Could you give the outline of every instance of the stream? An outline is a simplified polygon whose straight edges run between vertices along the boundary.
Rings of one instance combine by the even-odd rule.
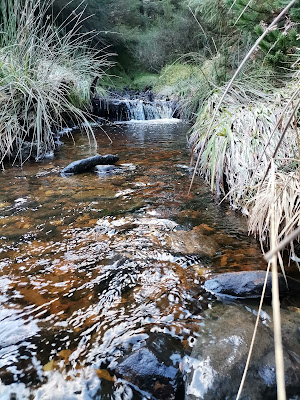
[[[95,131],[98,148],[85,135],[78,133],[60,138],[64,143],[53,158],[38,163],[28,162],[22,169],[9,167],[0,174],[0,335],[0,399],[9,399],[184,399],[183,386],[180,374],[184,357],[189,356],[205,320],[203,313],[214,306],[216,299],[202,288],[202,283],[213,273],[266,268],[258,243],[247,235],[246,219],[213,196],[203,180],[196,178],[191,195],[187,195],[191,175],[189,151],[185,140],[189,126],[180,122],[159,123],[131,123],[105,127],[112,144],[102,130]],[[102,167],[96,172],[61,177],[59,171],[72,161],[97,154],[118,154],[120,160],[116,167]],[[157,370],[162,378],[148,381],[140,370],[140,365]]]

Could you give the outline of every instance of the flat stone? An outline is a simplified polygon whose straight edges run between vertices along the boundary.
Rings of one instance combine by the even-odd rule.
[[[168,366],[158,360],[158,358],[150,351],[146,348],[142,348],[128,356],[117,368],[115,372],[116,376],[123,379],[152,394],[157,399],[163,399],[168,400],[175,399],[179,370],[172,366]]]
[[[171,251],[175,253],[179,253],[187,255],[194,254],[202,254],[211,257],[215,255],[218,249],[218,245],[212,237],[204,234],[200,231],[196,229],[189,231],[185,231],[181,230],[170,232],[166,238],[167,245]]]

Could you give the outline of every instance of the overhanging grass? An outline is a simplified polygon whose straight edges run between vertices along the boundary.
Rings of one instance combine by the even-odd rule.
[[[58,131],[70,121],[79,124],[85,123],[85,130],[89,131],[87,118],[90,99],[90,87],[94,78],[103,76],[105,68],[109,65],[106,54],[90,47],[89,35],[80,33],[81,21],[84,13],[77,10],[61,25],[56,25],[51,12],[53,1],[9,0],[0,0],[0,8],[2,12],[0,50],[0,162],[8,155],[14,163],[18,158],[21,163],[27,160],[22,158],[22,146],[25,140],[35,144],[37,159],[43,152],[54,149],[53,133]]]
[[[299,77],[295,76],[291,83],[281,89],[269,90],[267,80],[263,91],[258,84],[252,86],[250,78],[248,83],[235,83],[218,113],[209,135],[206,139],[200,162],[200,172],[210,184],[212,190],[220,194],[226,195],[233,207],[243,210],[249,217],[249,231],[258,236],[262,243],[268,238],[270,227],[270,213],[272,201],[269,188],[269,176],[261,186],[261,183],[272,156],[292,111],[293,104],[296,104],[300,97],[300,84]],[[277,240],[282,239],[298,226],[300,221],[300,212],[299,201],[300,196],[299,179],[299,149],[295,121],[288,128],[276,155],[275,162],[276,172],[275,176],[277,236]],[[213,114],[221,96],[222,91],[218,91],[210,97],[198,118],[189,141],[196,153],[201,149]],[[293,95],[293,102],[289,101]]]

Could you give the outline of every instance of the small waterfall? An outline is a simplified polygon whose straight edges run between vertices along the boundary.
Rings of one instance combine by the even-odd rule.
[[[94,114],[101,118],[112,121],[148,120],[161,119],[168,119],[174,117],[177,111],[177,104],[175,101],[167,99],[155,99],[152,93],[147,92],[139,95],[136,94],[132,95],[127,93],[122,96],[119,94],[112,93],[110,97],[105,98],[98,96],[93,99],[93,110]]]

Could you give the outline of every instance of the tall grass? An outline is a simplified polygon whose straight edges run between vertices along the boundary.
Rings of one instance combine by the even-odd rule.
[[[25,160],[22,155],[22,145],[27,141],[35,145],[36,150],[34,156],[38,158],[45,152],[54,148],[53,134],[71,122],[81,124],[85,121],[88,130],[88,106],[90,99],[90,85],[96,76],[102,76],[109,63],[107,54],[90,46],[92,36],[80,32],[84,12],[77,9],[62,24],[58,24],[52,13],[53,0],[0,0],[0,153],[0,159],[2,163],[5,157],[10,157],[13,163],[18,159],[22,164]]]
[[[212,190],[227,197],[233,207],[241,209],[250,216],[249,221],[249,228],[251,232],[259,237],[263,246],[269,233],[270,213],[272,200],[269,195],[269,178],[261,185],[263,179],[270,160],[293,110],[290,100],[291,95],[295,92],[294,104],[300,99],[300,81],[296,77],[292,82],[283,88],[271,91],[267,91],[267,83],[264,90],[254,87],[250,84],[236,82],[230,90],[223,105],[217,112],[215,121],[208,136],[206,136],[212,116],[216,111],[216,105],[222,95],[222,91],[216,92],[208,101],[198,117],[190,141],[196,152],[203,148],[200,160],[200,172],[210,184]],[[299,151],[296,133],[294,124],[289,124],[275,158],[276,174],[276,192],[278,221],[277,230],[277,236],[282,239],[292,231],[300,223],[299,196]]]
[[[156,93],[177,98],[179,102],[179,109],[181,117],[194,122],[200,110],[211,93],[222,83],[226,82],[227,72],[225,58],[219,53],[208,60],[198,54],[190,53],[181,57],[175,62],[166,66],[161,72],[153,89]]]

